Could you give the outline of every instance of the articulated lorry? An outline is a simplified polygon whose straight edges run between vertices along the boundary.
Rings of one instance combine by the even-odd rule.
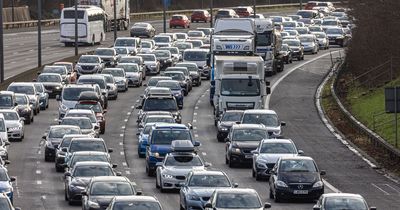
[[[265,81],[264,60],[259,56],[226,56],[216,55],[214,58],[214,82],[215,92],[213,99],[215,122],[217,122],[224,111],[229,110],[263,109],[265,106],[265,98],[270,92],[269,82]]]
[[[114,0],[76,0],[78,1],[78,5],[91,5],[96,6],[101,8],[105,11],[107,20],[107,22],[105,25],[105,31],[109,31],[113,30],[114,22],[114,6],[116,6],[117,11],[116,12],[116,20],[117,30],[127,30],[129,26],[130,22],[130,15],[129,0],[115,0],[116,4],[117,5],[114,5]]]

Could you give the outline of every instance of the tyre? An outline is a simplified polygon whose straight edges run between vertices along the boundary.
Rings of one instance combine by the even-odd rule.
[[[281,198],[276,194],[275,193],[274,198],[275,203],[280,203],[281,202]]]
[[[229,161],[227,157],[225,157],[225,164],[229,164]]]
[[[252,169],[252,176],[253,178],[256,177],[256,171],[255,173],[254,169]]]
[[[31,122],[34,122],[34,117],[32,115]]]
[[[69,200],[67,194],[67,190],[65,190],[64,193],[64,197],[65,201],[68,201]]]
[[[156,182],[156,188],[159,189],[160,189],[159,179],[157,177]]]
[[[269,197],[270,199],[274,199],[274,197],[272,191],[273,190],[269,190]]]
[[[57,173],[58,172],[63,172],[64,170],[62,169],[65,169],[61,167],[56,165],[55,168]]]
[[[299,61],[301,61],[302,60],[300,55],[297,59]]]
[[[53,160],[49,159],[51,158],[45,155],[45,162],[51,162]]]
[[[229,161],[228,166],[230,167],[228,168],[233,168],[234,166],[234,162],[230,160]]]

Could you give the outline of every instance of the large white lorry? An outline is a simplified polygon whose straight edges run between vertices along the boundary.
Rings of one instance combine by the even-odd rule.
[[[129,26],[130,22],[130,15],[129,0],[115,0],[116,4],[117,5],[114,5],[114,0],[76,0],[78,1],[78,5],[91,5],[96,6],[102,8],[105,12],[107,16],[107,18],[106,16],[107,21],[105,25],[105,31],[109,31],[113,30],[114,18],[114,6],[116,6],[117,11],[116,12],[116,20],[117,30],[127,30]]]
[[[270,76],[279,72],[283,71],[284,67],[284,62],[282,56],[279,52],[280,52],[282,43],[282,39],[279,31],[275,29],[274,22],[270,19],[255,19],[256,39],[256,50],[255,54],[262,56],[264,60],[266,75]]]
[[[265,106],[265,97],[270,93],[269,82],[265,81],[264,60],[259,56],[226,56],[216,55],[214,58],[215,65],[214,70],[214,80],[215,92],[213,98],[215,122],[216,122],[225,110],[263,109]]]

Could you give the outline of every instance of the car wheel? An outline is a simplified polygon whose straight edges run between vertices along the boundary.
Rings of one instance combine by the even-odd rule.
[[[181,204],[180,206],[180,210],[185,210],[185,209]]]
[[[261,180],[261,176],[257,173],[255,173],[255,175],[256,181],[257,181]]]
[[[35,108],[34,112],[34,115],[37,115],[37,110]]]
[[[271,189],[269,191],[269,197],[270,199],[274,199],[274,196]]]
[[[226,155],[225,157],[225,164],[229,164],[229,161]]]
[[[234,162],[231,160],[230,159],[228,164],[229,168],[233,168],[234,166]]]
[[[68,201],[69,200],[67,194],[67,190],[64,190],[64,197],[65,201]]]
[[[156,181],[156,188],[159,189],[160,189],[160,183],[159,185],[160,181],[159,183],[159,178],[157,178]]]
[[[49,101],[47,101],[46,108],[46,109],[49,108]]]
[[[252,171],[252,176],[253,178],[256,177],[256,174],[253,168]]]

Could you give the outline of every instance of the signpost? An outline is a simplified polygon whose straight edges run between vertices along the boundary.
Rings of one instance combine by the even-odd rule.
[[[395,141],[395,145],[397,148],[398,144],[398,123],[397,114],[400,110],[400,87],[396,86],[397,87],[391,87],[385,88],[385,109],[386,113],[394,113]]]

